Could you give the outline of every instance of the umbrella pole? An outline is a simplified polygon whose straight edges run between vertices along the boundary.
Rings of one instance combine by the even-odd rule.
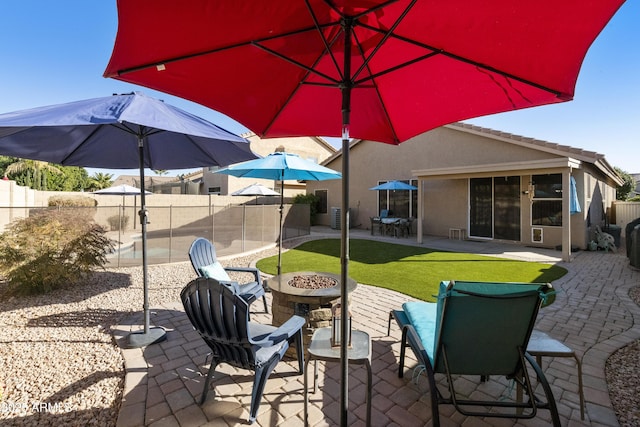
[[[348,427],[348,343],[349,329],[352,323],[348,321],[349,305],[347,289],[348,277],[349,249],[349,139],[350,113],[350,97],[352,84],[350,68],[351,54],[352,18],[343,18],[344,24],[345,49],[344,56],[344,81],[341,89],[342,99],[342,192],[341,225],[341,274],[340,278],[341,290],[341,338],[340,349],[341,379],[340,427]]]
[[[281,254],[282,250],[283,232],[283,211],[284,189],[284,176],[281,181],[281,201],[279,209],[280,216],[279,219],[279,228],[278,251],[278,258],[277,271],[277,275],[281,275]],[[284,175],[284,171],[283,174]]]
[[[144,177],[144,137],[138,136],[140,179],[141,182],[140,187],[141,207],[139,213],[141,227],[142,241],[142,251],[143,285],[144,300],[143,304],[144,320],[144,327],[143,331],[134,332],[129,335],[129,348],[137,348],[160,342],[166,340],[166,334],[163,328],[158,327],[150,328],[150,322],[148,280],[147,245],[147,238],[146,234],[147,230],[148,214],[146,207]]]

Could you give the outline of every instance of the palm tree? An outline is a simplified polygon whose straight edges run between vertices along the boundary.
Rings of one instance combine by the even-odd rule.
[[[90,186],[92,191],[98,190],[110,187],[113,182],[113,174],[97,172],[90,178]]]
[[[7,166],[5,170],[5,175],[9,175],[18,174],[26,171],[29,176],[32,171],[33,173],[33,178],[30,187],[36,190],[47,190],[46,176],[47,175],[41,172],[46,171],[56,174],[62,174],[63,172],[57,167],[44,161],[25,159],[18,159],[18,161]]]

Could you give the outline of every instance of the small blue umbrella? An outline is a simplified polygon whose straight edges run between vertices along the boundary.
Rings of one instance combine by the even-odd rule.
[[[246,140],[194,115],[139,92],[84,100],[9,113],[0,114],[0,154],[66,165],[100,168],[125,169],[139,168],[141,185],[141,208],[139,212],[142,236],[144,311],[144,330],[140,333],[132,333],[129,337],[129,347],[140,347],[164,340],[166,336],[163,328],[150,328],[146,246],[146,233],[147,215],[144,184],[144,167],[156,170],[177,169],[211,166],[225,166],[233,163],[256,158]]]
[[[581,209],[577,194],[576,183],[575,179],[572,175],[570,178],[570,212],[571,214],[580,213]]]
[[[370,190],[417,190],[417,187],[400,181],[393,180],[370,188]]]
[[[317,181],[335,179],[341,178],[341,174],[338,172],[302,158],[296,154],[283,152],[276,152],[270,154],[263,158],[251,160],[236,164],[231,165],[215,172],[240,177],[269,179],[281,181],[280,226],[280,233],[278,241],[278,258],[277,273],[280,274],[281,270],[281,250],[282,244],[283,220],[284,180],[295,180],[302,181],[313,180]]]

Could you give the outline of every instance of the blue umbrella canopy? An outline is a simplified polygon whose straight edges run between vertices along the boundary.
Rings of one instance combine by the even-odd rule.
[[[324,180],[337,179],[341,178],[341,174],[338,172],[302,158],[296,154],[283,152],[276,152],[270,154],[263,158],[247,161],[240,163],[231,165],[215,172],[240,177],[270,179],[281,181],[280,226],[280,231],[278,241],[278,256],[277,273],[280,274],[281,270],[281,251],[282,245],[283,221],[284,180],[297,180],[301,181],[310,180]]]
[[[229,164],[256,158],[246,140],[194,115],[138,92],[91,99],[0,114],[0,154],[66,165],[101,168],[126,169],[139,168],[141,185],[141,208],[139,212],[142,238],[144,309],[144,331],[129,335],[129,347],[142,347],[166,339],[163,328],[150,328],[146,243],[146,225],[148,221],[145,198],[144,179],[144,168],[160,169],[179,169],[209,166],[225,166]]]
[[[418,188],[412,185],[399,181],[393,180],[370,188],[370,190],[417,190]]]
[[[265,157],[231,165],[216,172],[239,177],[244,177],[270,179],[279,181],[288,180],[322,180],[337,179],[341,178],[341,174],[338,172],[302,158],[297,154],[282,152],[277,152],[269,154]]]
[[[0,154],[66,165],[100,168],[125,169],[139,168],[141,159],[144,167],[156,170],[177,169],[211,166],[223,166],[256,158],[246,140],[190,113],[138,92],[129,94],[90,99],[8,113],[0,114]],[[139,157],[139,142],[144,139],[142,158]]]
[[[571,214],[580,213],[581,211],[580,203],[579,202],[577,193],[576,184],[575,178],[572,175],[570,178],[570,212]]]

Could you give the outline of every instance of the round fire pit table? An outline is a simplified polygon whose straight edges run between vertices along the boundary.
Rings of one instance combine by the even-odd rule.
[[[340,276],[335,274],[323,272],[306,272],[295,272],[282,274],[268,279],[267,284],[272,293],[272,322],[274,326],[280,326],[294,314],[305,317],[307,327],[303,334],[303,340],[306,353],[314,331],[318,328],[331,326],[331,306],[341,298]],[[349,277],[347,285],[347,294],[351,293],[357,286],[357,282]],[[292,348],[286,353],[291,356],[296,356]]]

